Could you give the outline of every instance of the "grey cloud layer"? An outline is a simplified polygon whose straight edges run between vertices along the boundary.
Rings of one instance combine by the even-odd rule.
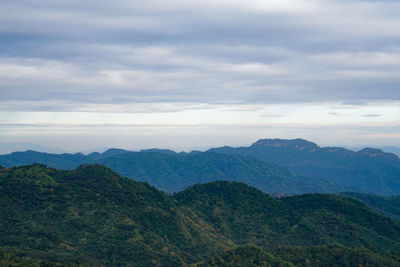
[[[245,2],[237,0],[139,1],[32,1],[19,1],[5,0],[0,3],[0,110],[72,110],[77,106],[90,106],[104,103],[113,104],[132,104],[140,102],[159,103],[169,103],[176,102],[229,104],[312,102],[322,101],[353,102],[383,100],[387,101],[400,100],[400,17],[400,3],[393,1],[304,1],[276,0],[266,1],[251,0]],[[59,107],[52,103],[63,102]],[[46,101],[49,105],[37,105]]]

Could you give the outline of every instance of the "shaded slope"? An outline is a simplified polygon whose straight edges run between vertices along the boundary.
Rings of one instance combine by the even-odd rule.
[[[300,139],[289,140],[275,139],[264,139],[256,142],[248,147],[241,147],[235,148],[229,147],[225,147],[210,149],[209,152],[214,152],[250,156],[288,168],[295,173],[310,176],[320,177],[325,180],[347,187],[351,191],[380,194],[387,195],[400,193],[400,159],[395,155],[390,153],[386,153],[378,149],[366,148],[357,152],[338,147],[330,147],[322,148],[311,142]]]
[[[238,244],[252,243],[264,247],[272,247],[280,245],[311,245],[340,244],[348,246],[364,246],[382,249],[400,249],[400,226],[389,218],[377,214],[361,203],[349,198],[332,195],[306,195],[276,199],[268,196],[254,188],[238,183],[220,181],[204,185],[196,185],[184,191],[174,195],[180,205],[194,209],[197,216],[211,225],[223,235],[228,237]]]
[[[340,244],[346,246],[363,246],[375,249],[393,249],[398,250],[400,238],[400,225],[389,218],[381,215],[375,212],[359,201],[349,198],[333,195],[311,194],[282,198],[282,201],[293,208],[301,215],[301,219],[296,222],[296,229],[295,233],[301,235],[305,233],[309,233],[304,236],[304,241],[298,243],[298,245],[307,245]]]
[[[345,193],[341,193],[341,195],[349,196],[354,198],[364,203],[376,211],[380,213],[390,217],[396,220],[400,220],[400,196],[380,196],[368,194],[354,193],[347,192]]]

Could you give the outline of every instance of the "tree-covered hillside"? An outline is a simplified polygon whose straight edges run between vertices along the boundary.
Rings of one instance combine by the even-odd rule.
[[[400,195],[394,196],[380,196],[368,194],[346,192],[340,194],[342,195],[349,196],[354,198],[364,203],[373,209],[380,213],[390,217],[396,220],[400,220]]]
[[[54,261],[113,266],[123,265],[142,266],[160,265],[167,266],[175,266],[198,259],[202,256],[231,246],[231,242],[222,238],[211,231],[203,230],[201,222],[192,221],[175,208],[174,201],[164,193],[144,183],[140,183],[120,176],[109,169],[98,165],[83,166],[73,171],[63,171],[47,168],[41,165],[32,165],[12,169],[0,175],[0,246],[19,254]]]
[[[5,169],[0,172],[0,244],[1,260],[13,263],[23,262],[95,266],[184,266],[206,261],[215,254],[228,255],[227,261],[232,258],[227,251],[249,243],[258,246],[268,252],[250,252],[250,261],[261,260],[289,264],[309,258],[317,252],[302,249],[306,247],[335,245],[357,250],[337,250],[335,256],[353,257],[365,248],[382,257],[396,258],[400,249],[400,225],[387,217],[379,215],[357,200],[343,196],[314,194],[290,197],[273,198],[257,189],[242,183],[222,181],[194,186],[173,195],[168,195],[147,184],[123,177],[101,165],[84,165],[72,171],[62,171],[36,164]],[[299,256],[285,258],[278,248],[290,246]],[[246,251],[237,255],[246,255]],[[249,259],[243,258],[244,264]]]
[[[214,266],[225,267],[240,267],[244,266],[249,267],[257,267],[255,266],[264,267],[294,267],[295,265],[274,256],[258,247],[251,245],[245,245],[235,249],[229,250],[223,253],[214,256],[202,262],[193,265],[192,267],[210,267]]]
[[[184,191],[174,195],[181,207],[187,207],[195,211],[194,216],[210,224],[222,234],[238,244],[252,243],[264,247],[272,247],[284,245],[293,245],[306,246],[332,244],[341,244],[347,246],[364,246],[382,249],[399,249],[400,239],[400,225],[389,218],[376,213],[363,204],[353,199],[335,195],[311,194],[276,199],[268,196],[255,188],[239,183],[219,181],[207,184],[194,186]]]
[[[352,267],[356,266],[371,267],[377,267],[400,266],[398,259],[398,255],[392,254],[378,253],[365,248],[352,248],[340,246],[314,246],[308,247],[292,246],[280,247],[273,249],[264,250],[258,247],[251,245],[245,245],[216,255],[204,261],[193,265],[193,267],[209,267],[213,266],[228,267],[239,267],[243,266],[250,267],[259,267],[257,266],[268,267],[314,266],[323,267],[329,266]]]

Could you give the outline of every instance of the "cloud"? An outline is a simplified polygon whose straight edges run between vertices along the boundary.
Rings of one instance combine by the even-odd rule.
[[[272,113],[263,113],[259,115],[260,117],[271,118],[277,118],[286,116],[284,114]]]
[[[381,114],[365,114],[360,116],[364,117],[380,117],[383,115]]]
[[[34,2],[5,0],[0,3],[0,38],[0,110],[37,111],[51,111],[154,112],[177,109],[169,103],[193,103],[192,105],[234,104],[236,110],[245,110],[250,106],[271,104],[302,103],[398,101],[400,97],[398,86],[400,79],[400,22],[399,18],[400,4],[395,1],[328,0],[240,1],[217,0],[163,1],[159,0],[110,2],[102,0],[96,2],[39,0]],[[191,108],[185,104],[180,107]]]

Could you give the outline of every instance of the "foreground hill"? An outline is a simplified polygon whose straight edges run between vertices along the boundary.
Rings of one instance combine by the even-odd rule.
[[[174,195],[180,206],[196,212],[190,215],[206,222],[214,228],[218,230],[220,234],[229,238],[237,244],[243,244],[252,243],[264,247],[273,247],[285,245],[307,246],[333,244],[340,244],[346,246],[364,246],[382,249],[399,249],[400,235],[400,225],[388,218],[375,213],[362,203],[350,198],[334,195],[311,194],[275,199],[254,188],[240,183],[235,183],[222,181],[201,185],[197,185]]]
[[[204,260],[212,256],[245,244],[251,243],[272,251],[270,260],[294,262],[292,258],[286,260],[272,252],[280,246],[323,246],[334,244],[349,247],[364,247],[375,250],[378,255],[385,255],[386,251],[400,251],[400,225],[389,218],[379,215],[355,199],[334,195],[309,194],[295,197],[273,198],[258,190],[242,183],[220,181],[191,187],[184,191],[170,196],[145,183],[122,177],[109,169],[98,165],[84,165],[72,171],[61,171],[38,164],[1,170],[0,178],[0,250],[5,255],[13,255],[22,262],[54,262],[67,265],[82,264],[89,266],[183,266]]]
[[[226,155],[218,153],[175,153],[169,150],[158,150],[154,149],[141,152],[131,152],[119,149],[110,149],[103,153],[92,153],[86,156],[82,154],[49,154],[32,151],[18,152],[7,155],[0,156],[0,165],[8,167],[37,163],[60,169],[73,169],[82,164],[95,163],[107,166],[124,176],[149,183],[166,192],[177,192],[197,183],[204,183],[219,180],[229,180],[243,182],[256,187],[267,193],[278,192],[289,194],[296,194],[310,192],[338,192],[349,191],[344,187],[321,179],[294,174],[286,169],[257,159],[236,155]]]
[[[300,139],[291,140],[273,139],[264,139],[256,142],[248,147],[224,147],[211,149],[208,151],[217,153],[236,154],[254,157],[267,162],[270,162],[289,169],[295,173],[308,176],[319,177],[332,183],[346,187],[350,191],[383,195],[400,194],[400,160],[396,155],[371,148],[366,148],[356,152],[338,147],[328,147],[322,148],[311,142]]]
[[[184,216],[174,206],[174,201],[164,193],[144,183],[140,183],[120,176],[109,169],[98,165],[83,166],[73,171],[63,171],[47,168],[41,165],[32,165],[12,169],[0,175],[0,246],[19,254],[54,261],[113,266],[121,265],[150,266],[154,265],[179,266],[185,261],[193,261],[206,254],[210,254],[232,246],[228,240],[202,228],[201,222],[195,222]]]

